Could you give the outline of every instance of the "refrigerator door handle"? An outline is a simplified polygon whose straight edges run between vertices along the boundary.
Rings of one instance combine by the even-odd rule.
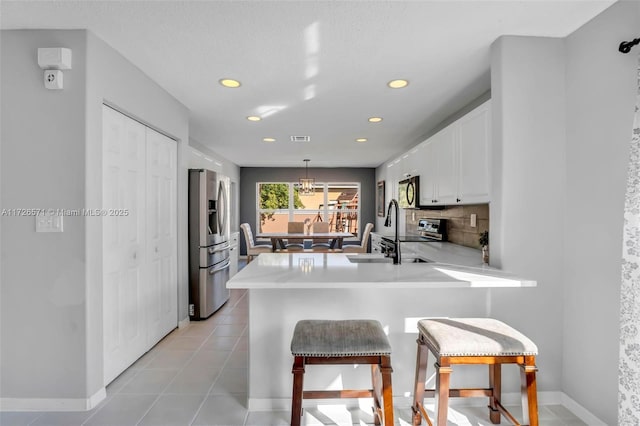
[[[219,182],[218,197],[218,203],[220,206],[219,210],[218,219],[219,233],[222,235],[226,235],[227,210],[226,212],[227,198],[226,189],[223,181],[222,180]]]
[[[230,243],[225,243],[222,247],[210,248],[208,250],[209,253],[211,254],[229,249],[230,247]]]
[[[228,259],[225,264],[219,267],[209,269],[209,274],[212,275],[222,270],[229,268],[231,261],[232,260]]]

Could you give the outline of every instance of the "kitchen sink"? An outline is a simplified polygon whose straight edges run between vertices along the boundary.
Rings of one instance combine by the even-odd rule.
[[[390,257],[385,257],[378,255],[347,255],[348,260],[352,263],[392,263],[393,259]],[[420,257],[408,257],[402,259],[401,263],[430,263],[434,261]]]
[[[404,258],[402,259],[402,263],[433,263],[433,261],[432,260],[420,257],[415,257],[411,258]]]
[[[392,263],[394,259],[390,258],[377,255],[373,256],[363,255],[347,255],[348,260],[352,263]]]

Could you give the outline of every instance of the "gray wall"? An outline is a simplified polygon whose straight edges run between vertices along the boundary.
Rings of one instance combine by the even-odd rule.
[[[616,49],[621,41],[640,37],[640,2],[623,1],[617,3],[568,37],[566,46],[567,108],[566,216],[564,238],[564,279],[563,390],[571,397],[594,413],[609,425],[617,424],[618,369],[620,298],[623,217],[626,177],[637,86],[637,68],[640,46],[635,46],[629,54],[622,54]]]
[[[256,182],[295,182],[306,173],[305,168],[261,168],[241,167],[240,172],[240,189],[239,193],[240,207],[240,223],[246,222],[250,224],[254,232],[256,232]],[[360,182],[361,186],[360,202],[361,220],[361,231],[366,223],[370,222],[375,224],[376,213],[375,208],[375,193],[376,189],[375,174],[375,169],[371,168],[308,168],[309,177],[313,177],[318,182]],[[241,254],[246,256],[246,246],[243,234],[241,232]]]
[[[492,46],[492,199],[490,205],[491,226],[490,245],[492,265],[517,274],[537,280],[537,288],[493,293],[491,315],[507,322],[530,337],[539,346],[537,388],[542,391],[560,390],[562,377],[562,259],[564,212],[559,206],[563,205],[565,196],[564,175],[565,155],[564,40],[557,38],[521,37],[501,37]]]
[[[1,48],[0,113],[2,117],[0,156],[1,160],[0,201],[2,208],[96,208],[101,206],[101,149],[102,134],[101,103],[106,101],[179,140],[179,211],[178,215],[180,314],[186,318],[187,297],[186,186],[186,162],[184,152],[188,139],[188,110],[134,66],[95,36],[85,31],[28,30],[24,31],[2,31]],[[0,339],[0,396],[3,400],[16,399],[36,409],[43,409],[59,403],[76,410],[103,389],[102,306],[102,222],[96,218],[64,217],[64,233],[35,233],[34,217],[3,217],[0,222],[2,230]],[[46,90],[43,84],[43,71],[37,66],[37,47],[69,47],[73,53],[73,69],[64,71],[65,90],[60,91]]]
[[[79,31],[1,31],[0,114],[2,118],[1,137],[1,172],[0,200],[2,209],[23,208],[85,208],[85,160],[86,32]],[[2,231],[1,247],[0,372],[0,395],[4,398],[82,398],[86,396],[86,339],[87,327],[85,267],[85,217],[65,217],[64,233],[35,233],[35,218],[2,216],[0,220]],[[38,47],[67,47],[73,50],[73,69],[64,71],[65,88],[62,92],[44,89],[43,74],[37,63]]]
[[[492,93],[494,112],[494,199],[491,204],[492,260],[499,260],[503,268],[539,280],[534,293],[491,300],[497,315],[501,315],[530,335],[540,345],[539,382],[541,390],[559,390],[607,424],[617,424],[617,377],[619,342],[619,308],[624,196],[628,155],[636,91],[636,70],[639,52],[638,46],[627,56],[616,51],[620,41],[636,38],[640,27],[640,2],[618,2],[565,39],[502,37],[492,48]],[[541,229],[539,218],[546,218],[547,230]]]

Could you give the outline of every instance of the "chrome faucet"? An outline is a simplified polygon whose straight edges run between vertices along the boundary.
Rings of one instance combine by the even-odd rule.
[[[392,206],[394,207],[396,220],[395,225],[395,234],[394,241],[395,249],[391,255],[393,258],[393,264],[401,264],[400,242],[399,239],[399,207],[398,203],[395,199],[391,199],[388,206],[387,214],[384,225],[386,227],[391,227],[391,210]]]

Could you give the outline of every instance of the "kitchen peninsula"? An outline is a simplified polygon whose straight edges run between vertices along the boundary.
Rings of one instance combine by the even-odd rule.
[[[249,410],[289,409],[292,383],[290,341],[296,322],[302,319],[346,319],[369,318],[379,320],[387,333],[393,350],[392,357],[394,398],[408,398],[412,392],[416,347],[416,322],[423,317],[490,317],[492,313],[492,292],[521,288],[523,304],[528,292],[535,291],[536,282],[495,269],[431,262],[394,265],[377,255],[356,255],[313,253],[275,254],[266,253],[259,256],[227,283],[230,289],[248,289],[249,307]],[[354,366],[332,366],[319,369],[310,368],[305,375],[305,388],[332,389],[357,386],[367,387],[367,374],[354,374]],[[486,369],[476,369],[466,376],[472,380],[485,380]],[[510,388],[505,382],[505,392],[518,392],[517,386]],[[508,322],[509,318],[499,318]]]

